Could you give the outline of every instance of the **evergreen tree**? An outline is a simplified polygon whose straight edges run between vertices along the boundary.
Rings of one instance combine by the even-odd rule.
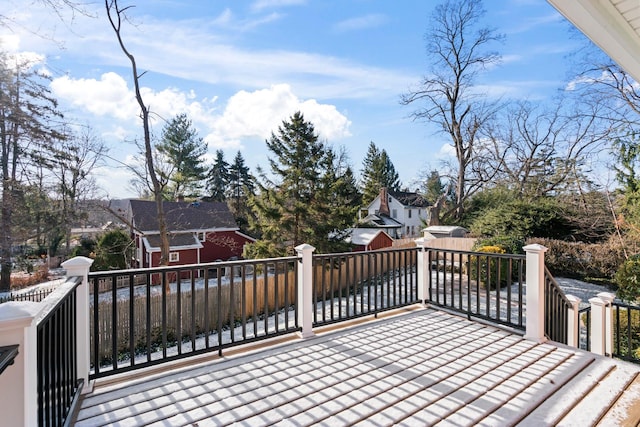
[[[210,200],[215,201],[222,202],[226,201],[226,192],[230,182],[229,164],[224,160],[224,152],[221,150],[216,150],[216,157],[208,175],[207,184],[207,188]]]
[[[364,202],[369,204],[379,193],[381,188],[385,187],[391,191],[399,191],[401,187],[399,176],[390,158],[385,150],[379,150],[373,142],[370,142],[368,150],[363,163],[361,188]]]
[[[264,183],[260,185],[260,195],[252,199],[255,216],[255,225],[262,234],[262,243],[248,249],[247,256],[275,256],[293,252],[294,247],[303,243],[308,243],[323,251],[332,249],[332,233],[341,231],[346,224],[350,225],[354,219],[357,206],[347,198],[353,195],[355,186],[351,170],[338,160],[333,152],[320,142],[312,124],[305,121],[301,113],[297,112],[288,120],[283,123],[267,142],[267,146],[275,157],[269,158],[270,169],[274,179],[270,180],[262,175]],[[345,212],[338,212],[337,207],[345,208]],[[352,211],[346,210],[347,203]]]
[[[344,151],[337,153],[328,148],[322,164],[323,173],[319,182],[316,200],[312,213],[316,219],[316,233],[318,237],[314,245],[319,253],[339,252],[349,249],[344,240],[349,228],[353,226],[361,203],[361,198],[357,185],[354,174]]]
[[[434,204],[443,193],[445,189],[445,186],[442,182],[440,175],[438,171],[432,170],[429,174],[424,184],[424,194],[425,198],[430,204]]]
[[[230,208],[239,226],[243,231],[247,229],[249,224],[250,209],[248,206],[248,201],[255,191],[255,178],[251,175],[249,167],[246,166],[245,161],[240,151],[238,151],[233,162],[229,167],[228,174],[228,181],[226,199],[230,201]]]
[[[633,240],[637,240],[640,233],[640,176],[638,172],[640,169],[640,142],[635,135],[631,134],[626,138],[615,141],[614,146],[614,154],[617,158],[617,163],[614,167],[616,173],[616,177],[621,187],[620,191],[622,195],[619,223],[632,238]]]
[[[133,243],[129,235],[120,230],[113,230],[104,234],[99,240],[95,249],[96,255],[92,270],[96,271],[105,270],[116,270],[125,269],[130,267],[130,261],[133,257]]]
[[[186,114],[180,114],[175,117],[164,127],[161,140],[156,146],[157,151],[163,155],[170,168],[160,173],[169,183],[167,196],[174,200],[179,196],[196,197],[201,190],[200,183],[206,179],[206,169],[203,157],[207,150],[207,145],[197,134]]]

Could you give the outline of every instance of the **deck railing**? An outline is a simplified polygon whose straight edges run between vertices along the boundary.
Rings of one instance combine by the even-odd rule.
[[[587,306],[579,310],[579,319],[577,327],[577,332],[579,340],[578,348],[589,351],[591,351],[591,306]]]
[[[545,334],[549,339],[560,343],[567,344],[568,340],[569,309],[573,306],[567,298],[562,290],[547,268],[545,266],[545,274],[544,278],[545,282]]]
[[[206,352],[217,351],[221,356],[223,349],[300,330],[297,321],[297,257],[212,263],[185,266],[89,273],[91,299],[91,379],[150,366]]]
[[[428,299],[430,303],[466,314],[469,318],[473,317],[480,318],[523,330],[525,326],[524,273],[526,255],[462,251],[433,248],[429,250],[428,264],[431,272],[429,276]]]
[[[14,425],[58,425],[73,409],[73,403],[84,381],[163,363],[206,352],[221,352],[226,348],[296,332],[303,338],[313,336],[315,327],[367,315],[420,302],[445,307],[476,317],[526,330],[525,337],[538,341],[544,338],[544,247],[534,245],[526,246],[527,256],[466,252],[429,248],[421,241],[417,248],[313,256],[314,248],[308,245],[296,246],[297,257],[227,262],[134,270],[88,273],[92,260],[80,256],[63,263],[69,277],[81,276],[83,280],[68,281],[41,303],[10,303],[0,305],[0,331],[0,346],[19,345],[18,370],[11,365],[0,377],[0,411],[13,414]],[[14,397],[8,390],[11,383],[19,384],[21,392]],[[525,296],[523,276],[526,258],[527,264],[526,279],[528,284]],[[51,309],[45,307],[59,297]],[[66,294],[60,298],[61,288]]]
[[[632,305],[625,304],[621,302],[615,301],[612,303],[613,325],[613,356],[618,358],[636,363],[640,363],[640,307]]]
[[[13,292],[6,296],[0,297],[0,304],[5,302],[14,301],[24,301],[39,302],[43,300],[48,295],[53,292],[54,288],[48,288],[50,289],[45,289],[21,293]]]
[[[60,426],[67,425],[78,399],[84,381],[77,376],[77,346],[76,313],[77,308],[76,289],[82,282],[82,278],[74,277],[67,281],[68,286],[49,295],[47,303],[54,302],[47,309],[40,313],[37,322],[37,396],[38,412],[37,417],[39,426]]]
[[[313,313],[313,326],[319,326],[378,313],[418,302],[417,279],[417,263],[418,249],[414,248],[398,249],[323,255],[313,255],[313,302],[315,309]]]

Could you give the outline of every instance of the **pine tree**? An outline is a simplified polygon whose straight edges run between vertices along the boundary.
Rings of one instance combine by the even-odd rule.
[[[161,173],[169,183],[169,198],[174,199],[179,196],[192,197],[198,196],[201,189],[201,182],[206,179],[206,168],[203,157],[207,150],[207,145],[197,134],[186,114],[180,114],[175,117],[164,127],[161,142],[156,145],[157,151],[163,156],[170,167]]]
[[[401,186],[399,175],[385,150],[379,150],[373,142],[370,142],[366,156],[363,162],[361,188],[364,202],[369,204],[379,193],[381,188],[385,187],[391,191],[399,191]]]
[[[328,149],[322,165],[323,172],[317,193],[317,202],[313,206],[313,213],[316,219],[316,231],[318,235],[315,245],[318,252],[323,253],[340,252],[348,249],[345,239],[348,229],[352,227],[356,219],[357,212],[361,204],[361,197],[357,187],[355,176],[344,151],[337,153]]]
[[[221,150],[216,150],[216,157],[208,175],[207,182],[207,188],[210,200],[215,201],[222,202],[226,201],[226,192],[230,182],[229,164],[224,160],[224,152]]]
[[[317,202],[317,193],[319,181],[321,177],[321,168],[327,151],[322,143],[318,141],[318,137],[311,123],[305,121],[302,113],[297,112],[287,121],[283,121],[277,133],[272,133],[271,138],[265,142],[273,157],[269,158],[270,169],[274,179],[270,180],[263,175],[264,184],[260,185],[260,196],[253,198],[252,203],[256,217],[254,226],[258,228],[264,241],[269,243],[268,249],[277,253],[251,253],[252,256],[271,256],[293,253],[293,248],[302,243],[313,244],[319,240],[316,234],[317,218],[313,217],[313,207]],[[262,248],[268,248],[265,243]]]
[[[442,182],[440,175],[438,171],[432,170],[429,174],[424,184],[424,194],[425,198],[430,204],[434,204],[443,193],[445,189],[445,186]]]
[[[248,227],[249,223],[250,209],[248,206],[248,201],[255,191],[255,178],[251,175],[249,167],[245,166],[245,161],[240,151],[238,151],[233,162],[229,167],[228,174],[228,181],[226,197],[230,202],[230,207],[241,230],[245,231]]]

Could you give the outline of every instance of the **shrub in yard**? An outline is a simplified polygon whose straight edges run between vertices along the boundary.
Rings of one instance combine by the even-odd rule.
[[[524,253],[523,247],[525,246],[525,239],[514,235],[506,235],[504,236],[498,236],[478,239],[474,245],[473,250],[477,250],[483,247],[497,247],[501,248],[505,251],[504,253],[520,254]]]
[[[625,301],[631,302],[635,302],[640,295],[640,257],[636,256],[630,258],[623,263],[615,274],[614,281],[618,288],[616,293],[617,297]]]
[[[594,244],[579,242],[570,242],[552,239],[533,238],[527,240],[526,244],[540,244],[548,248],[545,257],[545,264],[554,276],[579,278],[600,279],[611,284],[616,272],[625,259],[623,247],[614,241]]]
[[[489,256],[473,255],[469,257],[469,274],[472,280],[478,280],[483,287],[488,287],[495,290],[497,286],[501,287],[507,284],[510,273],[508,260]],[[489,254],[505,254],[506,250],[498,246],[484,246],[477,249],[476,252],[483,252]]]
[[[45,265],[41,265],[32,273],[25,275],[11,275],[11,289],[15,290],[20,289],[31,286],[48,281],[49,279],[49,268]]]
[[[481,236],[508,236],[513,235],[526,237],[537,236],[552,238],[564,238],[570,236],[572,232],[572,225],[563,213],[563,209],[554,198],[543,197],[532,200],[515,199],[498,204],[488,206],[469,224],[469,228],[473,234]]]

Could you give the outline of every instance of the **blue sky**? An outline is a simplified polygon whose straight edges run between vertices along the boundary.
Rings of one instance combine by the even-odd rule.
[[[257,165],[268,166],[265,140],[280,123],[299,109],[311,121],[322,138],[335,147],[345,147],[358,173],[370,140],[388,152],[405,186],[413,188],[422,171],[438,169],[450,155],[446,138],[426,124],[410,120],[411,107],[399,105],[399,96],[417,83],[428,71],[424,37],[436,1],[416,0],[281,0],[227,1],[133,0],[121,4],[137,4],[130,14],[136,26],[126,25],[123,38],[146,74],[141,81],[145,101],[157,116],[167,120],[179,113],[187,113],[208,145],[211,158],[216,149],[223,149],[229,162],[239,149],[254,172]],[[0,28],[3,49],[34,57],[52,76],[51,88],[66,116],[82,124],[90,124],[111,149],[110,155],[122,162],[130,162],[135,149],[131,141],[141,135],[132,88],[131,71],[109,26],[100,0],[85,7],[91,16],[65,14],[63,23],[38,3],[25,7],[22,0],[0,0],[0,9],[14,21],[9,28]],[[494,47],[504,56],[501,64],[479,77],[478,83],[487,96],[546,102],[570,80],[568,55],[582,43],[565,20],[544,0],[485,0],[486,23],[505,35],[505,42]],[[128,185],[127,171],[110,162],[95,172],[104,197],[134,196]],[[152,126],[159,136],[164,122],[159,118]],[[48,36],[38,38],[32,31]]]

